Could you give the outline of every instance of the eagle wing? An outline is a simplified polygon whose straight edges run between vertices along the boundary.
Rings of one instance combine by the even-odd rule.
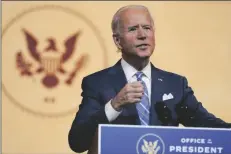
[[[25,34],[27,45],[27,47],[31,56],[37,61],[40,62],[40,55],[37,50],[37,48],[36,48],[38,43],[36,39],[32,34],[27,31],[28,30],[23,29],[24,34]]]
[[[64,43],[65,48],[65,52],[63,53],[61,61],[64,62],[68,60],[70,58],[74,51],[75,47],[76,41],[78,38],[81,32],[82,31],[79,31],[73,35],[69,37],[68,38]]]
[[[21,51],[19,51],[16,55],[16,67],[21,71],[21,75],[26,75],[31,76],[32,74],[31,69],[30,71],[31,67],[31,64],[27,62],[26,61]]]

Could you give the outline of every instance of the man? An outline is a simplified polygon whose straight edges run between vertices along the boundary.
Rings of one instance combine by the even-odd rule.
[[[164,125],[177,126],[181,123],[186,126],[201,127],[222,127],[227,128],[231,126],[208,112],[195,97],[191,88],[188,86],[186,78],[176,74],[160,70],[150,63],[149,59],[155,49],[154,22],[147,8],[143,6],[130,5],[123,7],[117,11],[113,18],[112,23],[113,38],[116,45],[122,54],[122,58],[114,66],[90,75],[84,78],[82,82],[82,95],[83,99],[72,125],[69,135],[69,144],[71,149],[76,152],[83,152],[89,149],[89,153],[97,153],[97,130],[98,124],[119,124],[142,125]]]

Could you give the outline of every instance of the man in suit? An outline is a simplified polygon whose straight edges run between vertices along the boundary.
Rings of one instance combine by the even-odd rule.
[[[97,153],[97,129],[99,124],[117,124],[140,125],[160,125],[177,126],[181,123],[186,126],[199,127],[217,127],[230,128],[229,124],[209,113],[195,97],[193,91],[189,86],[185,77],[156,68],[149,60],[155,48],[155,39],[154,22],[147,8],[143,6],[130,5],[120,8],[113,17],[112,24],[113,38],[116,46],[121,52],[122,58],[113,66],[90,75],[84,78],[82,82],[82,95],[83,99],[72,125],[69,135],[69,144],[71,149],[76,152],[83,152],[89,149],[89,153]]]

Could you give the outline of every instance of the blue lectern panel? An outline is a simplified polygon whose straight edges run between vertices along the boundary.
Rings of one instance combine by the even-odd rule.
[[[231,154],[231,129],[192,128],[176,127],[152,127],[154,126],[146,127],[140,126],[118,125],[100,125],[99,132],[99,154]]]

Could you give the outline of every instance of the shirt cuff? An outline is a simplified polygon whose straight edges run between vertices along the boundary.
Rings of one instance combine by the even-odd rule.
[[[109,122],[110,122],[116,119],[122,111],[117,111],[113,108],[111,104],[111,99],[105,106],[105,113]]]

